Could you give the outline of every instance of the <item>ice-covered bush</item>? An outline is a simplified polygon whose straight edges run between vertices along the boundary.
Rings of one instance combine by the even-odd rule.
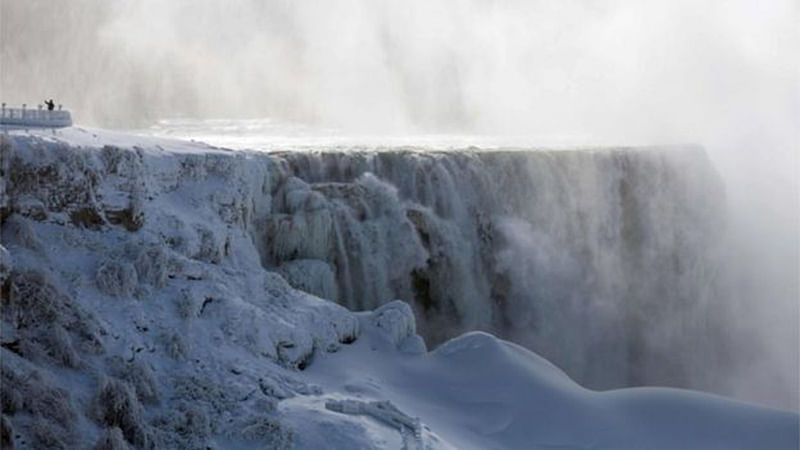
[[[208,438],[211,434],[211,427],[209,419],[204,409],[184,403],[178,407],[175,416],[176,420],[175,425],[175,431],[180,435],[186,437],[192,437],[204,439]]]
[[[14,431],[13,427],[11,423],[5,415],[0,418],[0,448],[5,449],[13,450],[13,441]]]
[[[157,448],[153,434],[144,421],[142,408],[132,387],[126,382],[112,378],[104,378],[101,382],[101,386],[94,396],[91,407],[92,417],[101,425],[107,427],[120,427],[125,439],[139,449]]]
[[[72,298],[56,289],[48,275],[40,271],[28,271],[26,272],[13,272],[8,280],[7,293],[3,298],[3,307],[0,314],[7,325],[6,333],[13,333],[17,352],[32,360],[49,359],[59,364],[74,368],[78,366],[80,357],[77,349],[94,352],[102,349],[102,345],[95,334],[96,328],[91,317],[75,304]]]
[[[179,361],[184,360],[188,354],[189,350],[184,340],[179,333],[173,332],[168,332],[160,335],[160,341],[163,346],[166,353],[168,355],[172,358]]]
[[[205,409],[199,405],[182,401],[176,407],[154,419],[153,425],[163,432],[165,437],[169,441],[164,443],[167,447],[184,448],[207,448],[206,442],[212,434],[211,422]]]
[[[24,410],[23,387],[23,380],[13,371],[4,365],[0,367],[0,402],[3,414],[14,414],[18,411]]]
[[[52,422],[39,417],[34,417],[33,421],[29,428],[30,432],[32,448],[36,450],[69,450],[73,447],[69,444],[71,437],[65,434],[63,429],[55,426]]]
[[[175,299],[175,303],[179,316],[183,319],[187,319],[198,316],[198,309],[190,291],[184,288]]]
[[[50,328],[46,341],[49,346],[46,350],[49,356],[67,367],[74,368],[78,367],[80,361],[80,357],[74,348],[69,334],[60,324],[53,324]]]
[[[115,427],[106,428],[100,436],[93,449],[94,450],[129,450],[131,449],[130,445],[126,442],[121,429],[115,426]]]
[[[208,262],[214,264],[218,264],[222,261],[224,254],[223,246],[220,242],[219,238],[211,230],[201,226],[197,226],[196,230],[199,237],[199,247],[196,254],[193,255],[193,258],[204,262]]]
[[[5,354],[0,371],[0,396],[2,400],[3,414],[14,415],[20,413],[27,413],[36,419],[31,428],[30,432],[35,442],[41,442],[41,445],[35,445],[35,448],[70,448],[63,444],[72,442],[74,428],[77,418],[77,413],[74,408],[71,398],[65,390],[51,386],[51,380],[47,379],[38,371],[12,367],[9,365],[21,362]]]
[[[266,448],[278,450],[288,450],[293,448],[293,431],[275,419],[267,416],[258,416],[247,420],[242,424],[235,436],[248,440],[265,443]]]
[[[9,280],[10,284],[7,298],[3,298],[3,308],[1,312],[4,318],[19,328],[32,327],[40,324],[53,323],[59,319],[62,301],[59,293],[42,271],[28,271],[26,272],[12,272]]]
[[[139,401],[145,404],[154,404],[159,402],[160,397],[157,385],[150,369],[144,362],[137,360],[129,362],[125,361],[119,356],[115,356],[109,359],[109,367],[111,374],[128,383],[134,388]]]
[[[162,287],[166,284],[168,272],[168,263],[166,255],[162,247],[157,245],[151,245],[141,250],[136,258],[134,265],[137,274],[138,282],[147,283],[155,287]]]
[[[2,287],[10,276],[13,266],[11,254],[1,243],[0,246],[0,287]]]
[[[42,250],[42,245],[28,219],[18,215],[13,215],[6,220],[3,226],[2,234],[0,234],[0,239],[3,245],[7,247],[14,245],[18,246],[39,252]]]
[[[218,422],[223,414],[231,411],[236,405],[233,394],[244,395],[244,392],[238,392],[230,386],[223,386],[210,380],[194,376],[181,376],[174,379],[174,385],[173,398],[178,399],[192,405],[196,408],[203,408],[210,413],[209,422],[212,432],[217,432]]]
[[[136,268],[131,264],[116,258],[109,258],[101,262],[96,272],[96,284],[99,290],[105,294],[112,296],[128,296],[132,294],[138,286],[138,280]]]

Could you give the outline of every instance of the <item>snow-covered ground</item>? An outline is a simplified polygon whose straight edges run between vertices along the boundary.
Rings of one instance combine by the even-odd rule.
[[[549,362],[523,348],[477,331],[459,336],[428,352],[416,329],[414,314],[406,303],[372,299],[375,310],[358,313],[295,288],[286,280],[296,272],[266,269],[260,231],[280,206],[298,211],[282,217],[295,228],[301,216],[308,231],[318,225],[319,196],[305,188],[291,189],[278,157],[246,152],[234,152],[200,143],[136,136],[75,127],[56,131],[10,131],[2,136],[0,202],[2,221],[0,279],[3,296],[0,330],[2,365],[2,445],[17,448],[434,448],[602,448],[793,449],[798,447],[798,415],[754,406],[694,391],[644,388],[599,392],[584,389]],[[313,252],[313,231],[297,242],[275,241],[281,252]],[[324,279],[327,272],[319,263],[294,263],[308,278]],[[304,288],[330,294],[332,282]]]
[[[457,449],[548,449],[552,448],[655,449],[727,449],[796,448],[798,415],[758,408],[742,403],[693,391],[659,388],[639,388],[600,392],[586,390],[572,381],[559,369],[530,351],[482,332],[472,332],[449,341],[430,353],[392,351],[382,333],[364,325],[361,339],[340,353],[320,358],[307,371],[309,379],[325,387],[333,399],[388,400],[401,411],[421,421],[425,443],[442,443]],[[304,415],[306,405],[320,405],[321,399],[296,398],[284,402],[280,410],[293,414],[299,406]],[[307,441],[313,447],[324,447],[323,442],[312,438]]]

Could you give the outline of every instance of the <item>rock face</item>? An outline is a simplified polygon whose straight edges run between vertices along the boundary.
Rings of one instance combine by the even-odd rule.
[[[417,326],[407,305],[390,303],[371,317],[392,345],[413,352],[425,351],[416,329],[433,345],[467,330],[485,329],[538,351],[585,385],[602,388],[644,383],[706,387],[694,372],[722,369],[728,342],[720,331],[725,318],[715,259],[724,200],[718,179],[701,149],[570,151],[422,152],[410,150],[271,153],[231,152],[198,146],[186,151],[166,151],[158,147],[76,147],[42,137],[3,136],[0,145],[3,181],[0,185],[3,374],[12,377],[40,377],[41,395],[62,397],[65,411],[78,411],[76,404],[96,404],[79,433],[55,434],[64,447],[84,446],[86,435],[98,443],[123,441],[137,447],[194,445],[262,423],[280,428],[265,407],[306,388],[291,378],[320,352],[331,352],[358,338],[359,322],[348,310],[313,296],[334,300],[352,310],[370,310],[399,298],[413,305]],[[16,433],[22,427],[29,443],[55,440],[52,429],[75,429],[42,416],[34,423],[19,414],[35,415],[36,405],[23,403],[5,410]],[[97,391],[76,390],[61,396],[55,370],[80,367],[96,380]],[[157,391],[168,393],[171,404],[191,401],[182,418],[157,417],[148,411]],[[144,390],[117,369],[122,359],[159,381]],[[163,366],[186,365],[180,376],[160,377]],[[130,414],[113,416],[119,402]],[[280,430],[281,439],[290,440],[291,430]]]

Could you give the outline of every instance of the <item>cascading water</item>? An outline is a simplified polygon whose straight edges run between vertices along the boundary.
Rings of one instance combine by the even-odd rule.
[[[732,341],[725,335],[725,297],[720,260],[725,200],[721,182],[701,149],[623,149],[560,151],[537,150],[421,152],[410,149],[331,150],[278,153],[271,213],[263,224],[255,224],[264,264],[282,273],[293,285],[356,309],[369,309],[397,298],[413,303],[427,343],[435,345],[466,330],[485,329],[528,347],[554,361],[581,382],[597,389],[643,384],[663,384],[720,390],[708,376],[727,365]]]

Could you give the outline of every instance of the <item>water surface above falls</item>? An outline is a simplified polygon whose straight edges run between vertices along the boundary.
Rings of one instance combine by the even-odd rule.
[[[539,149],[565,149],[611,147],[619,146],[621,142],[603,140],[596,136],[566,135],[505,135],[455,132],[449,133],[360,133],[331,128],[321,128],[308,125],[278,121],[267,118],[257,119],[202,119],[163,119],[149,127],[130,131],[142,135],[198,141],[225,148],[242,150],[281,151],[304,151],[324,149],[378,149],[389,150],[403,148],[425,151],[436,150],[458,150],[471,147],[476,147],[484,150],[510,148]],[[654,144],[649,142],[625,141],[624,146],[642,147]],[[658,141],[659,146],[667,143]]]

